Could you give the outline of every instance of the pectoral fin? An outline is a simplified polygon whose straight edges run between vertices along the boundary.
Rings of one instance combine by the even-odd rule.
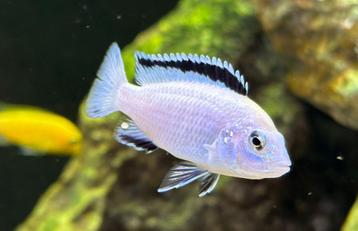
[[[200,179],[201,183],[199,196],[201,197],[204,196],[213,190],[219,178],[220,177],[216,174],[211,173],[205,170],[201,169],[192,163],[191,162],[183,161],[171,168],[166,175],[157,191],[161,193],[165,192],[185,186],[196,180]]]

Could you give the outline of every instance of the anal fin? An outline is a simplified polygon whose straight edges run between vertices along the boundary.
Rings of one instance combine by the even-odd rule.
[[[200,184],[199,197],[202,197],[210,193],[215,187],[219,180],[220,175],[218,174],[211,173],[202,179],[201,180]]]
[[[114,137],[119,143],[132,147],[137,150],[140,151],[146,151],[148,154],[152,152],[157,149],[157,146],[136,126],[133,121],[129,120],[126,122],[121,123],[119,127],[116,130]]]

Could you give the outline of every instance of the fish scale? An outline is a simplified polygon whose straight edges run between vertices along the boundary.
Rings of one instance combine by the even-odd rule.
[[[211,92],[211,95],[218,95],[223,91],[219,88],[213,87],[208,85],[204,86],[202,93],[196,94],[192,87],[184,83],[175,84],[169,83],[164,83],[160,84],[155,84],[144,87],[133,87],[129,90],[122,90],[125,97],[119,96],[119,102],[123,108],[123,112],[129,116],[144,133],[151,137],[154,143],[171,153],[176,157],[192,161],[204,162],[206,153],[202,145],[212,143],[221,125],[226,122],[225,117],[233,113],[229,113],[228,109],[233,110],[232,100],[226,101],[219,98],[219,101],[205,92]],[[136,109],[128,105],[137,105]]]
[[[200,181],[199,197],[204,196],[213,190],[219,179],[220,174],[251,179],[257,179],[278,177],[289,171],[291,163],[285,145],[284,137],[277,130],[271,119],[264,110],[248,97],[248,84],[238,70],[234,70],[231,64],[218,58],[192,54],[174,53],[159,55],[136,52],[136,76],[135,80],[138,86],[129,83],[126,78],[123,63],[118,45],[114,43],[109,49],[100,68],[87,100],[87,112],[89,116],[95,118],[105,116],[116,111],[120,111],[126,114],[130,119],[126,124],[122,124],[115,130],[115,139],[119,142],[141,151],[151,152],[159,148],[164,149],[174,156],[185,161],[178,163],[169,170],[158,189],[159,193],[182,187],[194,181]]]

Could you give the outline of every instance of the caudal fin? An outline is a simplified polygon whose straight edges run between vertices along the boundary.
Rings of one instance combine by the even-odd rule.
[[[121,86],[127,82],[123,61],[122,61],[120,49],[117,43],[113,43],[108,50],[100,67],[97,73],[97,77],[94,82],[90,91],[87,101],[87,113],[89,117],[96,118],[105,116],[111,113],[119,110],[118,105],[118,94]]]

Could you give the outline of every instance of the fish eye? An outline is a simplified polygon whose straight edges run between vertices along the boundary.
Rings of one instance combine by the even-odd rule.
[[[250,142],[254,148],[258,151],[262,150],[265,144],[265,141],[263,136],[259,136],[261,135],[256,131],[253,131],[255,132],[252,132],[249,138]]]

